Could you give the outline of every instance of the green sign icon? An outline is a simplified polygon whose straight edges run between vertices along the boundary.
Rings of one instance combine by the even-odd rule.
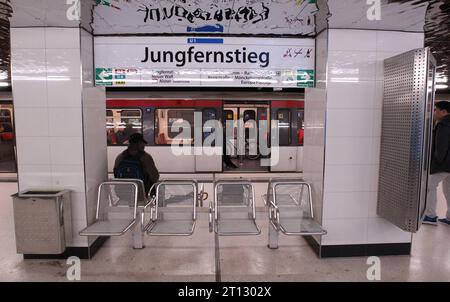
[[[114,83],[112,81],[113,77],[113,73],[111,68],[96,68],[96,78],[95,76],[96,81],[96,85],[101,86],[110,86]]]
[[[314,79],[315,81],[314,74],[314,70],[297,70],[297,87],[306,88],[310,88],[314,87]]]

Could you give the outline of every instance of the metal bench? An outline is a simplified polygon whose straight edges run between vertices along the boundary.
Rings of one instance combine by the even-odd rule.
[[[254,186],[251,182],[243,180],[220,180],[215,182],[214,187],[214,201],[210,204],[209,217],[209,222],[210,232],[214,232],[220,236],[244,236],[259,235],[261,232],[256,223],[255,196]]]
[[[95,221],[86,228],[79,232],[80,236],[121,236],[131,229],[133,229],[133,248],[143,248],[143,231],[142,216],[143,210],[149,203],[145,195],[144,183],[140,180],[134,179],[114,179],[106,182],[99,185],[98,192],[96,216]]]
[[[126,233],[136,223],[139,186],[136,182],[124,181],[118,181],[114,180],[105,182],[99,185],[98,192],[96,215],[95,222],[79,232],[80,236],[120,236]]]
[[[269,208],[269,248],[278,248],[278,234],[281,232],[286,235],[296,236],[325,235],[327,233],[318,222],[314,220],[314,215],[312,199],[311,186],[307,183],[300,179],[272,179],[269,183],[268,192],[266,196],[266,200]]]
[[[207,198],[207,193],[204,193],[202,188],[200,194],[198,191],[198,185],[196,181],[182,180],[170,180],[161,182],[156,185],[156,197],[151,203],[150,220],[145,227],[146,233],[151,236],[189,236],[193,234],[195,228],[197,216],[197,205]]]

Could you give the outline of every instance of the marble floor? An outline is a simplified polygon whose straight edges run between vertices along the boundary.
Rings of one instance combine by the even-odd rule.
[[[262,230],[262,235],[254,237],[219,237],[219,249],[215,248],[214,236],[208,231],[207,213],[200,213],[196,230],[192,237],[145,237],[146,248],[141,250],[133,250],[131,246],[131,236],[111,238],[99,251],[92,260],[81,260],[81,281],[207,281],[285,281],[367,281],[366,273],[369,266],[365,257],[319,259],[305,241],[301,238],[281,236],[279,249],[271,250],[267,248],[267,230],[266,213],[261,210],[258,214],[258,222]],[[450,281],[450,227],[442,225],[437,227],[425,226],[413,237],[413,248],[411,256],[393,256],[381,257],[381,281]],[[16,254],[15,245],[12,201],[10,195],[17,192],[17,183],[0,183],[0,281],[67,281],[66,273],[69,266],[63,260],[24,260],[21,255]],[[440,214],[445,211],[441,207]],[[442,199],[439,204],[443,206]]]

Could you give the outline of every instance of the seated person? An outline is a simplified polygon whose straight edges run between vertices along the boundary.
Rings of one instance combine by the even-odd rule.
[[[160,176],[153,159],[151,155],[145,152],[145,147],[147,143],[144,139],[142,134],[138,133],[135,133],[130,136],[128,149],[117,156],[114,167],[114,176],[117,178],[141,179],[144,183],[146,195],[148,195],[152,185],[158,182]],[[155,195],[155,190],[152,190],[151,195]]]

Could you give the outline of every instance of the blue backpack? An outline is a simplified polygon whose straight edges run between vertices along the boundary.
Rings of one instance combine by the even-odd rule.
[[[143,181],[145,184],[145,179],[144,170],[141,162],[139,158],[140,153],[136,156],[132,156],[128,154],[124,158],[119,164],[115,172],[115,176],[116,178],[139,179]]]

